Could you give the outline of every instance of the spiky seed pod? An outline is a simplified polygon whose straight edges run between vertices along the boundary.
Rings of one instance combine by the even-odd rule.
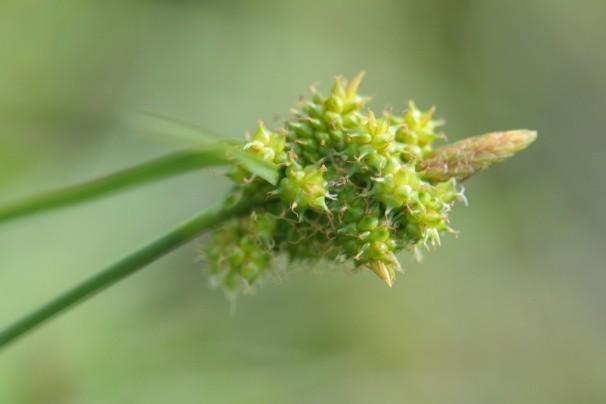
[[[264,160],[275,163],[282,163],[286,161],[287,156],[284,150],[286,141],[284,133],[272,132],[266,129],[263,122],[259,120],[256,132],[252,136],[251,141],[244,146],[244,149]]]
[[[512,155],[527,146],[537,135],[527,131],[505,132],[467,139],[433,152],[433,143],[444,136],[436,130],[442,123],[433,118],[434,108],[421,112],[412,101],[402,115],[396,115],[386,112],[378,118],[372,111],[362,112],[368,99],[357,93],[363,74],[348,82],[339,77],[326,97],[313,88],[311,100],[302,102],[280,130],[269,130],[261,123],[242,150],[281,167],[276,187],[253,175],[241,166],[235,166],[230,174],[235,184],[234,190],[228,198],[229,204],[240,198],[266,198],[267,203],[256,208],[251,217],[234,220],[217,230],[206,254],[214,279],[231,292],[252,286],[266,273],[273,256],[284,255],[291,261],[316,261],[320,259],[352,263],[354,267],[368,268],[391,287],[400,267],[395,254],[404,249],[417,252],[419,246],[430,247],[440,244],[440,233],[453,231],[449,225],[448,215],[456,200],[465,200],[457,181]]]
[[[229,291],[235,291],[252,286],[264,272],[272,259],[271,250],[276,223],[275,219],[271,216],[266,214],[254,214],[249,217],[237,219],[230,222],[215,233],[205,252],[209,261],[213,263],[210,268],[212,278],[215,283],[221,285]]]
[[[327,184],[323,177],[323,173],[327,170],[324,166],[318,167],[310,165],[303,168],[294,161],[287,166],[285,177],[280,181],[278,193],[285,202],[289,204],[292,210],[299,209],[311,208],[319,210],[327,210],[325,199],[328,195],[327,188]]]

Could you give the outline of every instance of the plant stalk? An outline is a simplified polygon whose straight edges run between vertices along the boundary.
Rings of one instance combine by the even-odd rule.
[[[53,209],[65,207],[76,204],[150,182],[174,176],[198,169],[225,164],[229,162],[226,153],[226,146],[219,145],[203,149],[195,149],[178,152],[93,180],[76,185],[28,197],[0,207],[0,223],[5,222],[21,217]]]
[[[230,208],[215,209],[200,213],[149,244],[132,253],[44,305],[17,321],[0,332],[0,349],[31,331],[46,321],[107,288],[156,260],[222,222],[233,217],[245,214],[255,206],[255,201],[243,201]]]

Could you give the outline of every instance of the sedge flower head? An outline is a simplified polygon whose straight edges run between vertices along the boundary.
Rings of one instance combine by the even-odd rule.
[[[369,98],[357,94],[363,75],[348,81],[338,77],[326,96],[313,88],[310,100],[302,100],[281,129],[269,130],[261,122],[242,150],[279,167],[279,179],[275,186],[238,165],[230,173],[235,184],[228,203],[245,198],[265,198],[265,203],[258,205],[250,216],[235,219],[218,229],[205,251],[213,278],[231,292],[251,287],[265,276],[275,256],[284,255],[291,261],[313,262],[323,260],[351,263],[354,268],[367,268],[391,287],[401,267],[395,255],[404,250],[414,252],[439,245],[442,234],[454,232],[449,223],[449,214],[457,201],[465,201],[460,181],[526,147],[537,136],[527,131],[504,132],[466,140],[434,151],[434,142],[445,137],[439,130],[443,123],[435,118],[435,109],[421,110],[413,102],[399,115],[388,112],[378,115],[365,108]]]

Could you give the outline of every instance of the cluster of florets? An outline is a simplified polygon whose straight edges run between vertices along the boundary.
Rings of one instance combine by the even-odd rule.
[[[216,231],[214,238],[207,248],[209,265],[216,280],[230,290],[251,286],[267,272],[273,256],[284,255],[291,261],[324,260],[353,263],[354,268],[369,268],[390,286],[400,266],[395,254],[403,249],[416,250],[419,246],[429,247],[440,244],[440,233],[453,231],[448,224],[448,214],[455,200],[463,198],[461,190],[454,179],[438,182],[425,178],[422,168],[423,161],[432,151],[432,143],[443,136],[435,131],[441,123],[433,119],[433,109],[422,113],[412,102],[401,116],[386,112],[378,118],[372,111],[363,112],[368,99],[357,94],[362,75],[348,83],[339,77],[326,97],[313,88],[311,100],[302,102],[282,128],[270,131],[261,123],[244,147],[245,151],[280,167],[280,180],[275,186],[253,175],[241,166],[235,167],[230,174],[236,185],[230,200],[265,196],[267,202],[256,207],[252,215],[234,220]]]

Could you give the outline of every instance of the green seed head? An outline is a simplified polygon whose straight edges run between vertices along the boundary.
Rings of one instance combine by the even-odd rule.
[[[453,231],[449,225],[448,215],[456,201],[464,201],[463,190],[457,181],[510,156],[527,146],[537,135],[527,131],[503,132],[465,140],[433,151],[433,143],[444,136],[437,131],[442,122],[434,120],[434,108],[422,112],[412,101],[402,114],[395,115],[387,112],[378,117],[371,111],[364,111],[368,99],[357,93],[363,74],[349,82],[337,77],[329,94],[323,95],[313,88],[311,99],[302,101],[281,129],[269,130],[260,122],[257,130],[243,147],[244,151],[280,167],[280,178],[275,187],[240,166],[235,166],[230,175],[236,185],[228,199],[230,203],[241,198],[265,199],[265,203],[258,206],[250,217],[236,219],[218,229],[206,253],[214,279],[228,290],[233,291],[252,286],[267,273],[273,256],[284,255],[291,261],[312,262],[320,259],[351,263],[353,267],[369,269],[391,287],[400,266],[395,254],[405,249],[416,252],[420,246],[429,248],[440,244],[440,234]]]

